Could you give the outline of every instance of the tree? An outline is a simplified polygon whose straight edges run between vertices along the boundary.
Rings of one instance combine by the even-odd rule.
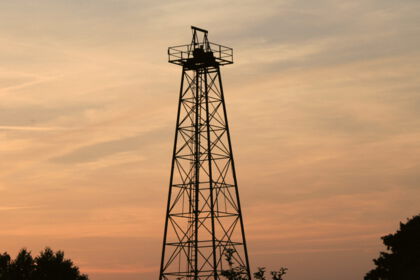
[[[286,274],[288,269],[283,267],[282,267],[278,270],[280,271],[271,271],[270,273],[272,278],[270,279],[275,280],[283,280],[283,276]],[[255,279],[260,280],[266,280],[265,273],[265,267],[258,267],[258,271],[253,274]]]
[[[233,248],[228,248],[224,250],[224,255],[229,267],[230,268],[226,270],[222,270],[221,275],[228,279],[229,280],[247,280],[247,272],[244,266],[234,266],[233,255],[235,251]]]
[[[11,278],[10,277],[11,260],[10,256],[6,253],[4,253],[0,255],[0,280],[7,279]]]
[[[34,260],[31,255],[32,254],[25,249],[22,249],[14,260],[11,261],[11,267],[9,273],[11,277],[11,279],[18,280],[29,280],[33,279],[33,272],[35,268],[34,261]]]
[[[272,277],[272,280],[283,280],[283,276],[286,274],[288,269],[286,268],[282,267],[278,270],[280,271],[271,271],[270,273]]]
[[[372,260],[377,267],[367,273],[364,279],[367,280],[416,280],[420,279],[420,214],[412,218],[407,220],[406,224],[400,222],[400,228],[396,233],[387,235],[382,237],[383,242],[389,252],[380,252],[380,256],[376,259]]]
[[[32,257],[30,252],[25,249],[22,249],[13,261],[7,253],[0,254],[0,280],[77,280],[88,280],[88,276],[80,274],[78,267],[74,265],[72,261],[64,258],[64,252],[60,251],[55,252],[49,248],[47,248],[39,254],[36,258]]]
[[[227,248],[224,252],[225,259],[228,263],[229,269],[225,270],[222,270],[221,275],[225,277],[226,279],[231,280],[252,280],[247,278],[247,273],[245,267],[241,266],[235,266],[232,255],[236,251],[232,248]],[[273,280],[283,280],[283,277],[286,273],[288,269],[283,267],[282,267],[277,271],[271,271],[270,273]],[[253,274],[256,280],[266,280],[265,273],[266,267],[258,267],[258,271]]]

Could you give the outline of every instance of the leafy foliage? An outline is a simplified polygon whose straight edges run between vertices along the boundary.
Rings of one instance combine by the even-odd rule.
[[[380,256],[376,259],[373,260],[376,266],[376,268],[367,273],[364,279],[367,280],[415,280],[420,279],[420,216],[419,214],[406,222],[406,224],[400,223],[400,229],[394,234],[390,234],[382,237],[383,242],[389,252],[380,252]]]
[[[72,261],[64,258],[64,252],[60,251],[54,252],[49,248],[47,248],[39,254],[35,259],[31,256],[31,252],[27,251],[26,249],[22,249],[13,261],[7,253],[0,254],[0,280],[80,280],[88,280],[88,276],[80,274],[78,267],[74,265]]]
[[[241,266],[234,266],[233,258],[232,258],[235,249],[227,248],[224,253],[225,258],[230,268],[222,271],[221,275],[225,277],[226,279],[231,280],[249,280],[247,274],[245,267]],[[286,273],[288,269],[286,268],[282,267],[277,271],[271,271],[270,273],[273,280],[283,280],[283,277]],[[266,267],[258,267],[258,271],[253,274],[256,280],[266,280],[265,273],[266,271]]]
[[[225,270],[223,270],[220,274],[229,280],[247,280],[247,272],[244,266],[234,266],[233,255],[235,251],[235,250],[231,248],[227,248],[224,253],[225,258],[229,266],[229,269]]]
[[[286,274],[288,269],[283,267],[282,267],[278,270],[280,271],[272,271],[270,272],[272,280],[283,280],[283,276]],[[265,267],[258,267],[258,271],[254,273],[254,278],[258,280],[266,280],[265,273]]]
[[[288,269],[286,268],[282,267],[278,270],[280,271],[271,271],[270,273],[272,277],[272,280],[283,280],[283,276],[286,274]]]

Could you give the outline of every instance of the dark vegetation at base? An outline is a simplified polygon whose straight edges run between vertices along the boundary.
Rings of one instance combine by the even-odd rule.
[[[400,223],[400,228],[396,233],[387,235],[382,237],[383,242],[389,252],[380,252],[380,256],[372,261],[377,266],[373,270],[369,271],[364,278],[366,280],[420,280],[420,214],[410,219],[405,223]]]
[[[396,233],[387,235],[382,237],[383,242],[389,252],[381,252],[378,258],[373,260],[376,267],[367,273],[363,280],[420,280],[420,214],[410,219],[405,223],[400,223],[400,228]],[[0,255],[0,280],[89,280],[88,276],[80,273],[79,268],[69,259],[64,259],[64,252],[60,251],[55,252],[48,247],[37,256],[33,258],[30,251],[22,248],[14,260],[6,252]],[[235,266],[232,256],[234,252],[233,249],[226,249],[225,254],[225,258],[229,265],[227,270],[222,271],[222,276],[229,280],[247,280],[247,273],[245,267]],[[283,280],[288,268],[281,267],[278,271],[270,271],[271,280]],[[265,267],[259,267],[257,272],[253,274],[255,280],[266,280],[265,271]]]
[[[64,252],[60,251],[55,252],[49,248],[47,248],[41,252],[39,256],[33,258],[30,251],[23,249],[19,252],[15,259],[11,259],[10,255],[6,253],[0,254],[0,280],[89,280],[88,276],[84,274],[80,274],[78,267],[74,265],[72,261],[64,258]]]
[[[228,280],[248,280],[247,272],[245,267],[241,266],[235,266],[233,259],[234,249],[229,248],[224,251],[225,258],[228,263],[229,267],[227,270],[223,270],[221,274],[224,277]],[[272,280],[283,280],[283,277],[286,273],[288,269],[283,267],[282,267],[277,271],[272,271],[270,272]],[[254,273],[253,275],[256,280],[266,280],[265,271],[265,267],[258,267],[258,272]]]
[[[420,214],[407,220],[406,224],[400,222],[400,228],[396,233],[383,236],[381,239],[386,247],[388,252],[381,252],[378,258],[373,260],[376,267],[367,273],[363,280],[420,280]],[[226,249],[224,255],[230,267],[226,270],[222,271],[222,275],[228,280],[248,280],[247,273],[245,267],[235,265],[232,259],[233,249]],[[282,267],[277,271],[271,271],[271,280],[282,280],[288,269]],[[257,272],[253,274],[255,280],[266,280],[264,267],[259,267]]]

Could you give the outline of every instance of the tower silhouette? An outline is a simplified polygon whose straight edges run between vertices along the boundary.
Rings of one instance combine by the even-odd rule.
[[[241,268],[242,277],[250,279],[249,263],[233,156],[220,70],[220,66],[233,63],[233,52],[232,48],[208,42],[208,31],[192,26],[192,40],[190,44],[168,48],[169,62],[182,66],[182,73],[170,178],[170,182],[163,241],[163,245],[159,279],[190,279],[194,280],[221,279],[221,272],[230,268],[225,258],[227,254],[231,256],[231,261]]]

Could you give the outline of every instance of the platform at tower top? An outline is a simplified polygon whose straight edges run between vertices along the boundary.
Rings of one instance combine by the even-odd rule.
[[[192,26],[193,34],[193,38],[190,44],[168,47],[168,62],[192,69],[232,64],[233,62],[233,49],[229,47],[209,42],[207,38],[208,31],[206,30]],[[204,34],[201,40],[198,37],[198,33]]]

